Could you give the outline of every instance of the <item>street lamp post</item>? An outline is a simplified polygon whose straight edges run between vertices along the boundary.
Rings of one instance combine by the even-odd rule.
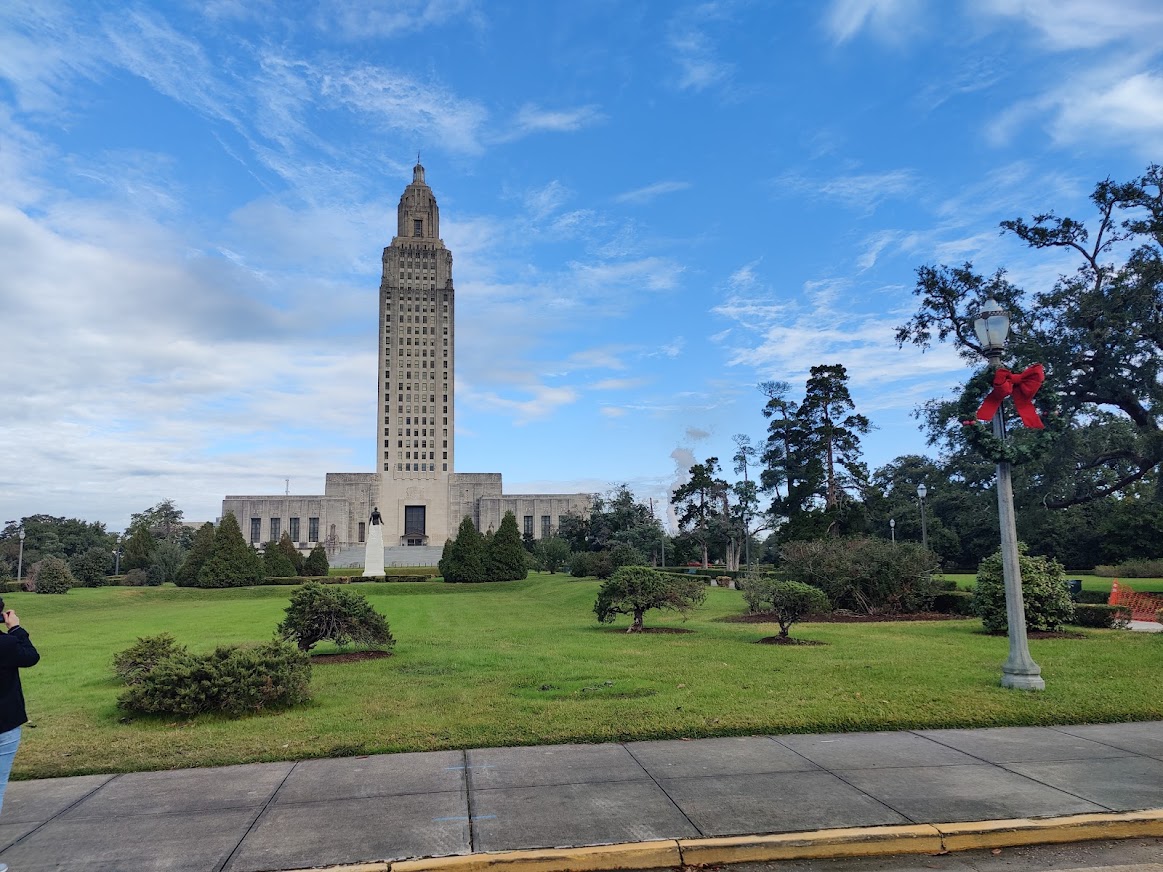
[[[922,542],[923,548],[927,550],[927,527],[925,503],[927,492],[926,484],[922,483],[917,486],[917,494],[919,499],[922,529]]]
[[[18,574],[17,580],[18,582],[22,580],[23,548],[26,536],[26,532],[22,526],[18,533],[19,539]]]
[[[114,574],[115,576],[119,575],[119,565],[121,553],[121,539],[120,535],[113,553],[115,560],[115,567]]]
[[[890,527],[891,540],[893,545],[895,546],[895,528],[896,524],[895,519],[890,519],[889,523]]]
[[[997,464],[997,487],[1004,585],[1006,600],[1009,646],[1009,655],[1002,669],[1002,687],[1029,690],[1044,690],[1045,684],[1038,666],[1029,654],[1023,597],[1010,463],[1000,460]],[[1009,328],[1009,316],[997,301],[992,299],[985,302],[973,325],[991,368],[996,369],[1000,364]],[[1000,403],[992,421],[993,435],[1004,444],[1007,437],[1003,411]]]

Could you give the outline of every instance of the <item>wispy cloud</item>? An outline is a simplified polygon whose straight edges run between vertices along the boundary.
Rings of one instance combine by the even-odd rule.
[[[691,187],[690,183],[679,181],[660,181],[644,187],[625,192],[614,197],[615,202],[639,205],[647,203],[663,195],[687,189]]]
[[[468,23],[478,28],[484,26],[484,19],[476,0],[398,0],[390,4],[377,3],[372,0],[323,0],[314,19],[317,26],[324,31],[336,33],[347,40],[365,40],[390,38],[452,23]]]
[[[678,69],[678,75],[675,85],[681,90],[700,92],[729,83],[735,72],[734,65],[720,59],[715,40],[708,31],[714,23],[728,19],[729,4],[721,2],[705,2],[697,5],[685,8],[676,13],[667,26],[667,46]]]
[[[909,169],[897,169],[876,173],[845,174],[828,178],[813,178],[794,172],[785,173],[772,180],[772,186],[777,192],[790,191],[800,194],[836,200],[852,209],[871,212],[885,199],[914,196],[918,193],[919,179],[916,173]]]
[[[518,112],[506,131],[499,134],[496,138],[498,142],[510,142],[536,133],[571,133],[598,124],[605,120],[605,116],[597,105],[588,105],[566,109],[545,109],[533,104],[525,104]]]
[[[825,28],[834,42],[840,44],[849,41],[863,30],[871,32],[875,37],[887,41],[899,41],[915,32],[919,25],[918,19],[922,8],[920,0],[833,0],[825,16]]]
[[[970,8],[978,13],[1022,21],[1037,32],[1049,48],[1059,50],[1094,48],[1118,41],[1157,43],[1163,24],[1163,7],[1155,0],[1048,0],[983,0],[983,2],[971,4]]]

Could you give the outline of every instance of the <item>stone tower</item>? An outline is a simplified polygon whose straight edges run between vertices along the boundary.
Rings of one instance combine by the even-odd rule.
[[[439,236],[439,210],[432,189],[426,184],[424,167],[417,162],[411,184],[406,187],[399,201],[397,234],[383,252],[383,270],[380,291],[380,353],[377,430],[378,505],[384,520],[385,545],[442,544],[450,526],[449,509],[449,477],[454,469],[454,323],[455,297],[452,276],[452,255]]]

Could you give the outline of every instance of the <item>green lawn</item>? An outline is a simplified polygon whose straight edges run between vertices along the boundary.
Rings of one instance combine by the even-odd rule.
[[[1152,593],[1163,593],[1163,578],[1120,578],[1120,585],[1130,586],[1135,592]],[[1110,592],[1113,578],[1109,576],[1098,576],[1090,574],[1074,573],[1067,572],[1065,577],[1081,579],[1083,589]],[[943,573],[943,577],[957,582],[959,588],[972,587],[976,580],[976,574]]]
[[[114,705],[120,688],[111,673],[110,658],[140,636],[168,631],[193,649],[270,637],[294,588],[276,587],[213,591],[169,587],[76,589],[64,596],[7,594],[43,655],[41,665],[22,674],[32,723],[15,763],[18,778],[441,748],[782,732],[1059,723],[1163,718],[1163,695],[1142,691],[1157,684],[1163,661],[1163,637],[1112,631],[1088,631],[1084,639],[1033,640],[1030,647],[1048,682],[1045,693],[1026,694],[997,687],[1007,640],[981,635],[978,620],[920,623],[796,625],[792,634],[827,644],[790,647],[753,644],[778,628],[715,620],[744,610],[740,593],[716,588],[686,625],[677,616],[648,613],[647,625],[691,628],[692,634],[629,635],[595,623],[591,610],[598,584],[537,574],[526,581],[476,586],[428,582],[355,586],[388,618],[398,643],[390,659],[315,666],[312,703],[298,709],[236,720],[129,718]]]

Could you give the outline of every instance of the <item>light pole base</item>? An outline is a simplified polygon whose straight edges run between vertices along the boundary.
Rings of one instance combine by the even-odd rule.
[[[1032,671],[1011,671],[1004,665],[1000,685],[1006,688],[1023,690],[1040,691],[1045,689],[1045,682],[1042,678],[1038,668],[1035,664]]]

